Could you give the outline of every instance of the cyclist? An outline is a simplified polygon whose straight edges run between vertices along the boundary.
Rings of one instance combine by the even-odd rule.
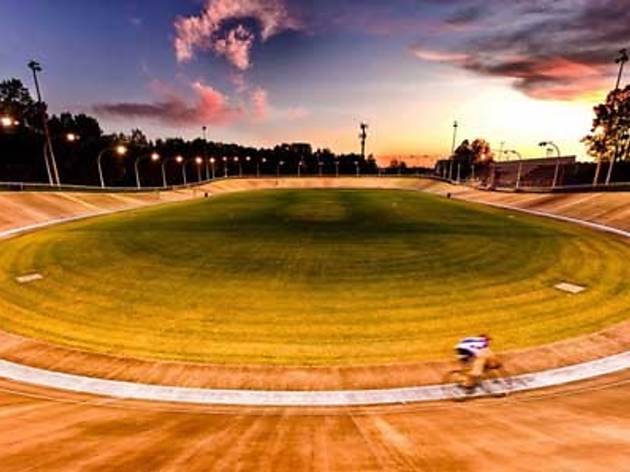
[[[474,390],[478,384],[481,377],[487,369],[499,369],[503,366],[495,354],[491,351],[490,346],[491,338],[484,334],[476,337],[467,337],[462,339],[455,347],[456,356],[467,371],[465,380],[462,385],[469,390]]]

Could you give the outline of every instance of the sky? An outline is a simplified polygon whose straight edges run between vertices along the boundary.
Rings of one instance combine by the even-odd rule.
[[[339,152],[359,152],[359,123],[369,123],[368,151],[384,161],[397,156],[423,162],[450,153],[454,119],[459,122],[458,139],[483,137],[496,148],[513,149],[530,158],[542,154],[537,145],[542,140],[553,140],[565,154],[586,155],[580,139],[590,131],[593,108],[615,84],[617,69],[614,60],[620,47],[630,46],[630,10],[624,0],[254,0],[0,0],[0,79],[19,77],[31,88],[33,82],[25,63],[34,58],[43,64],[44,97],[53,112],[84,112],[97,116],[106,131],[126,131],[139,126],[149,137],[200,137],[202,126],[207,126],[209,139],[264,147],[283,142],[307,142]]]

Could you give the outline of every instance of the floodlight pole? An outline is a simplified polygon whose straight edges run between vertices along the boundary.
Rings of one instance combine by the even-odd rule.
[[[619,57],[615,61],[615,63],[620,65],[619,71],[615,88],[615,90],[619,90],[621,83],[624,67],[629,60],[628,52],[625,48],[619,51]]]
[[[48,120],[46,111],[44,108],[41,91],[38,74],[43,70],[41,64],[33,60],[28,63],[28,67],[32,72],[36,89],[39,110],[41,115],[43,129],[46,143],[45,148],[47,151],[44,156],[49,176],[49,183],[52,185],[56,184],[58,187],[60,184],[59,174],[48,125]],[[49,157],[52,164],[52,170],[54,174],[54,179],[50,172],[49,161]]]
[[[451,156],[454,154],[456,145],[457,133],[459,125],[458,121],[454,121],[453,126],[452,146],[451,151]]]
[[[614,63],[619,64],[619,70],[615,87],[615,91],[618,91],[620,88],[624,67],[629,60],[630,59],[627,52],[625,48],[619,51],[619,55],[616,59]],[[613,171],[617,158],[619,144],[617,140],[615,143],[615,150],[608,167],[608,170],[605,182],[605,185],[610,185],[612,178]],[[598,177],[599,172],[596,172],[596,177]],[[598,167],[601,165],[601,161],[598,163]]]
[[[552,185],[552,189],[556,188],[558,183],[560,166],[561,152],[559,148],[555,143],[551,141],[546,141],[548,142],[543,142],[539,143],[539,147],[553,147],[557,153],[556,164],[554,172],[553,182]]]
[[[360,125],[360,132],[359,136],[361,143],[361,156],[363,160],[365,160],[366,144],[367,139],[368,135],[367,134],[368,124],[362,122]]]

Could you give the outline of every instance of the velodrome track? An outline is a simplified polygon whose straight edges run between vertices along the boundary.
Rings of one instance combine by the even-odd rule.
[[[394,471],[399,470],[452,471],[620,471],[627,470],[627,459],[630,454],[630,409],[626,401],[630,393],[630,375],[626,373],[560,388],[523,394],[505,399],[479,400],[462,404],[444,403],[333,409],[224,407],[135,402],[71,394],[0,381],[0,466],[3,471],[45,470],[50,471],[87,470],[186,471]]]
[[[176,468],[212,470],[252,469],[261,470],[309,469],[318,470],[432,470],[482,468],[486,470],[581,469],[622,470],[630,447],[630,410],[625,406],[630,378],[627,372],[553,390],[523,394],[504,400],[485,400],[463,405],[440,404],[325,410],[273,408],[223,408],[135,402],[71,394],[8,382],[0,384],[0,462],[4,470],[36,468],[51,470],[68,470],[68,464],[88,470],[114,464],[118,467],[145,470]],[[456,197],[533,209],[630,229],[630,197],[629,193],[574,195],[510,195],[488,194],[432,182],[409,179],[377,179],[343,180],[288,179],[281,181],[223,181],[205,188],[212,193],[275,186],[380,186],[454,193]],[[83,194],[55,194],[0,194],[0,208],[9,200],[14,212],[2,211],[0,222],[4,229],[41,223],[54,218],[68,218],[192,197],[189,191],[175,195],[163,193],[158,201],[156,196],[92,195],[87,203]],[[40,197],[54,210],[41,210]]]

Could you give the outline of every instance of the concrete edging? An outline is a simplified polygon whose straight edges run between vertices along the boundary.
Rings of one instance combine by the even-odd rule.
[[[6,361],[0,359],[0,377],[19,382],[61,390],[131,400],[177,403],[239,406],[318,407],[382,405],[446,400],[452,398],[452,385],[435,385],[429,386],[371,390],[307,391],[280,391],[209,389],[156,385],[101,379],[56,372],[30,367]],[[513,377],[511,392],[518,392],[557,386],[618,372],[630,368],[630,351],[618,355],[576,365]],[[473,396],[484,396],[483,392]]]

